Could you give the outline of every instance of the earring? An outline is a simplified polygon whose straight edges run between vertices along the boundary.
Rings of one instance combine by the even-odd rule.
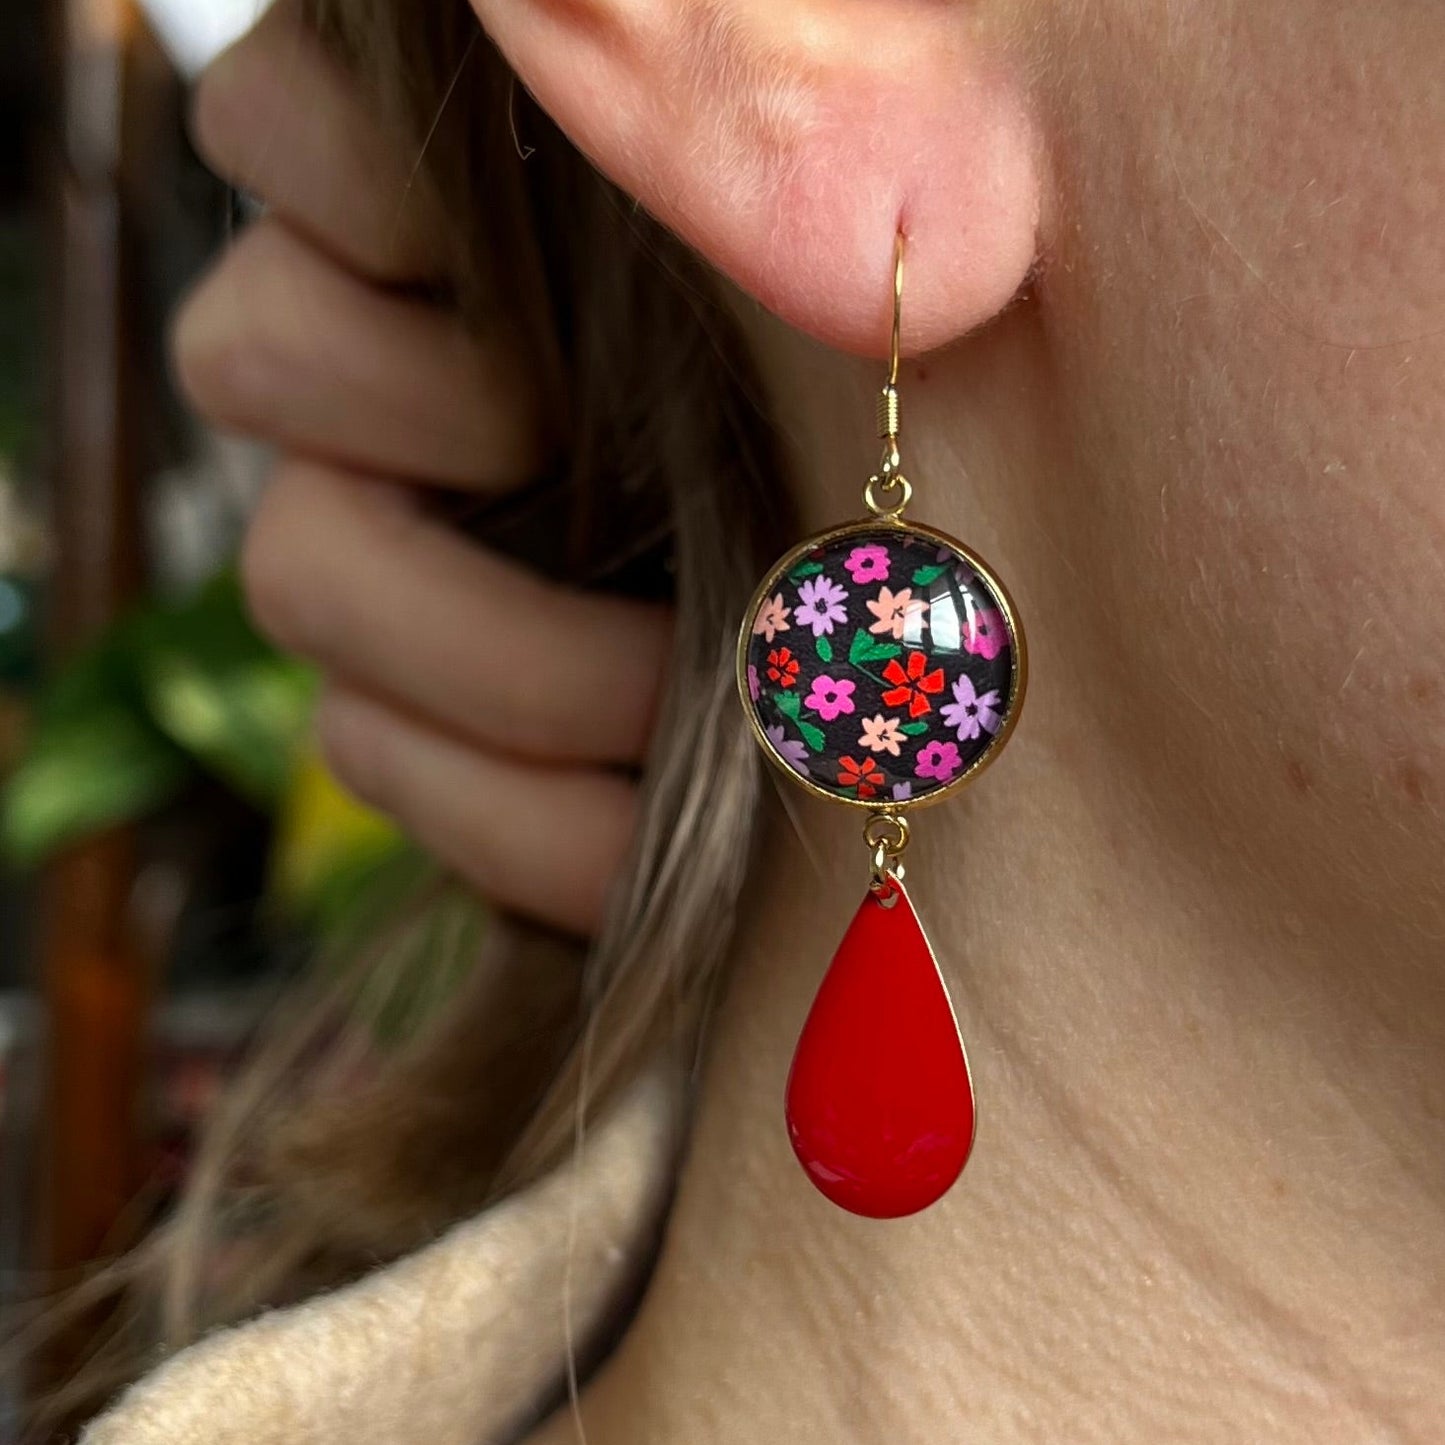
[[[867,517],[801,541],[767,573],[744,616],[737,652],[738,688],[752,730],[769,761],[809,793],[867,812],[863,836],[872,863],[869,886],[819,988],[798,1043],[786,1089],[786,1119],[793,1149],[812,1183],[835,1204],[866,1217],[900,1217],[928,1207],[952,1186],[968,1160],[975,1133],[975,1102],[966,1053],[944,980],[903,883],[911,811],[954,795],[995,759],[1017,722],[1026,683],[1025,637],[1006,589],[980,557],[950,535],[903,520],[913,489],[900,468],[898,376],[904,245],[901,232],[895,241],[893,316],[888,377],[877,402],[883,461],[863,490]]]

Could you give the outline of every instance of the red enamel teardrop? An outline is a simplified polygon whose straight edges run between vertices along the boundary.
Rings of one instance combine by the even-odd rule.
[[[967,1061],[951,1002],[924,932],[902,884],[891,880],[888,892],[866,894],[823,980],[799,1040],[787,1086],[786,1115],[793,1149],[814,1185],[834,1203],[856,1214],[877,1218],[899,1217],[925,1209],[949,1189],[966,1163],[974,1137],[975,1105]]]

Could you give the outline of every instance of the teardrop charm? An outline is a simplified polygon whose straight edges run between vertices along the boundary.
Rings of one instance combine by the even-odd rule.
[[[869,890],[849,927],[824,978],[800,1037],[787,1085],[786,1114],[793,1150],[815,1186],[832,1202],[856,1214],[877,1218],[901,1217],[929,1207],[953,1185],[968,1159],[974,1137],[975,1105],[967,1059],[949,996],[925,935],[902,883],[890,877],[882,891]]]

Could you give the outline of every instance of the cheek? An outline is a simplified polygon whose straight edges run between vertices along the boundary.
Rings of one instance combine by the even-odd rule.
[[[1107,48],[1075,46],[1083,66],[1055,78],[1053,135],[1080,138],[1054,151],[1057,209],[1040,296],[1059,377],[1061,443],[1076,483],[1047,505],[1115,620],[1107,645],[1111,697],[1131,765],[1151,770],[1154,786],[1185,793],[1244,861],[1332,905],[1360,895],[1437,899],[1439,851],[1445,847],[1445,656],[1445,265],[1438,217],[1445,202],[1445,95],[1434,59],[1445,52],[1445,11],[1398,3],[1327,15],[1317,6],[1198,7],[1170,29],[1114,32]]]

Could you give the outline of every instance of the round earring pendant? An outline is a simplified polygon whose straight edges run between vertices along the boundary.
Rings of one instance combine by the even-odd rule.
[[[758,741],[774,763],[809,791],[857,806],[890,811],[940,799],[976,776],[999,752],[1018,716],[1026,680],[1025,640],[1008,593],[984,562],[958,541],[936,530],[899,521],[868,519],[808,539],[782,558],[759,587],[743,623],[738,650],[738,686]]]

